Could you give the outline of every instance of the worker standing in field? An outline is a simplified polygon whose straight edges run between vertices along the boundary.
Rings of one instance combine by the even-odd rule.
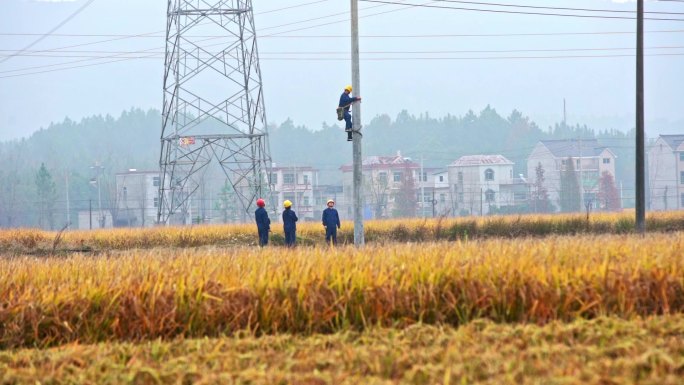
[[[334,208],[335,202],[331,199],[327,201],[327,208],[323,211],[322,218],[322,223],[326,230],[326,242],[334,245],[338,243],[336,237],[337,231],[340,227],[340,221],[339,216],[337,210]]]
[[[286,199],[283,204],[284,208],[282,215],[284,232],[285,236],[285,245],[288,247],[294,247],[296,242],[296,222],[299,220],[294,210],[292,210],[292,202]]]
[[[353,86],[349,85],[345,87],[344,91],[341,96],[338,107],[338,120],[342,120],[342,117],[345,121],[345,130],[348,136],[347,141],[352,141],[352,127],[353,127],[351,114],[350,109],[353,103],[361,101],[361,97],[351,97],[350,95],[352,91],[352,87]]]
[[[269,236],[270,228],[270,220],[267,212],[264,207],[265,207],[265,202],[263,198],[259,198],[256,203],[258,207],[255,213],[255,218],[258,230],[259,240],[259,245],[263,247],[267,245]]]

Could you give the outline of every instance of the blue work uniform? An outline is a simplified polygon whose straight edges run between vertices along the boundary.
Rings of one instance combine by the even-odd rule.
[[[283,225],[285,237],[285,245],[290,247],[295,245],[296,241],[296,222],[299,220],[294,210],[290,208],[285,208],[282,214],[283,221]]]
[[[337,229],[340,228],[340,221],[338,213],[336,209],[328,207],[323,211],[322,218],[322,222],[326,229],[326,242],[328,243],[332,241],[333,245],[337,243],[336,235],[337,233]]]
[[[259,242],[260,246],[264,246],[268,244],[268,240],[270,228],[270,220],[267,212],[264,207],[259,207],[255,212],[255,218],[258,230],[259,238]]]
[[[346,123],[345,130],[350,132],[352,129],[352,118],[350,112],[351,104],[358,101],[360,99],[357,97],[351,97],[345,92],[343,92],[340,98],[339,105],[338,107],[344,107],[344,119]]]

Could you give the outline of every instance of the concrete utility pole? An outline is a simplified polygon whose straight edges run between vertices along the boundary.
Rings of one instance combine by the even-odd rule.
[[[353,107],[353,206],[354,228],[354,242],[355,246],[363,246],[365,242],[364,233],[362,197],[363,186],[362,169],[362,137],[360,133],[361,127],[361,108],[360,103],[356,102]],[[354,95],[361,95],[360,80],[359,47],[358,3],[358,0],[351,0],[351,28],[352,84]]]
[[[636,229],[638,233],[644,234],[645,230],[645,166],[644,149],[645,145],[644,140],[644,45],[643,33],[644,5],[644,0],[637,0],[637,29],[636,92],[636,198],[635,206],[636,218]]]
[[[426,214],[424,209],[425,203],[425,190],[423,178],[424,172],[424,161],[422,153],[421,155],[420,176],[419,178],[421,190],[421,196],[420,205],[422,213],[421,212],[421,217],[425,218]]]

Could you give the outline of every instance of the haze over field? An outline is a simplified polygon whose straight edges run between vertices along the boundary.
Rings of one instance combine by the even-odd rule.
[[[568,124],[585,124],[596,130],[615,129],[626,131],[634,126],[635,20],[543,16],[390,5],[381,3],[361,2],[362,91],[365,123],[383,112],[393,117],[405,109],[416,114],[427,112],[432,116],[463,115],[470,109],[480,111],[488,104],[505,113],[517,108],[544,129],[563,118],[563,98],[567,100]],[[87,0],[4,0],[0,21],[0,99],[0,141],[29,136],[38,129],[68,117],[75,120],[97,114],[117,115],[131,107],[161,109],[166,1],[98,0],[89,5]],[[323,122],[336,123],[333,110],[342,87],[350,82],[348,1],[264,0],[254,2],[268,121],[276,124],[291,118],[296,124],[319,130]],[[646,67],[646,129],[648,135],[684,132],[684,38],[684,21],[648,21],[646,25]],[[552,6],[627,11],[636,9],[634,2],[597,0],[564,1],[555,1]],[[669,12],[646,16],[684,20],[684,3],[647,1],[647,12]],[[403,3],[481,9],[491,6],[416,0]],[[520,0],[505,3],[532,6],[550,6],[543,0]],[[48,37],[41,38],[82,6],[83,10]],[[629,17],[633,14],[601,13],[610,16]]]

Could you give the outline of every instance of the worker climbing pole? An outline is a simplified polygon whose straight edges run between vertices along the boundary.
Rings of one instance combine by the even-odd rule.
[[[350,111],[353,103],[361,101],[361,97],[351,97],[350,95],[352,92],[353,88],[350,84],[344,88],[344,91],[340,97],[339,104],[337,109],[338,121],[345,120],[345,130],[347,133],[347,141],[353,141],[353,128],[352,117]],[[356,133],[361,134],[357,131]]]

